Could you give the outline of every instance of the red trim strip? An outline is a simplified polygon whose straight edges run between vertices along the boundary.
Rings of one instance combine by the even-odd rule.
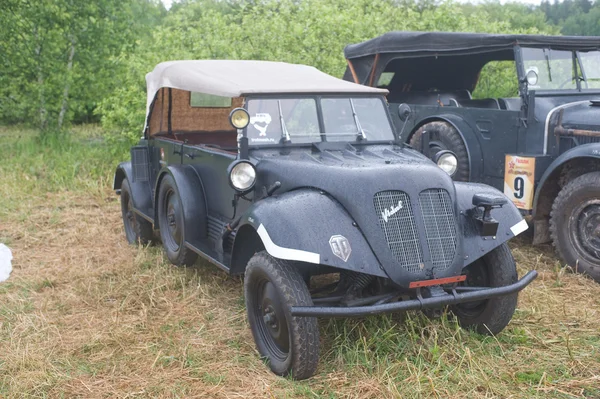
[[[409,288],[415,288],[426,287],[430,286],[448,284],[461,282],[466,280],[466,275],[457,276],[437,279],[411,282],[409,285]]]

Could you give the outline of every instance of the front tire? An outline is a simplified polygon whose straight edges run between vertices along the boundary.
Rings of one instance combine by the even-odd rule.
[[[435,156],[439,151],[446,150],[452,151],[456,155],[458,163],[456,171],[452,179],[456,181],[469,181],[470,169],[468,155],[466,147],[460,134],[453,126],[446,122],[437,121],[428,123],[419,128],[411,137],[409,143],[413,148],[419,151],[421,150],[421,143],[422,135],[426,130],[429,134],[429,152],[424,154],[428,157],[433,160]]]
[[[277,375],[286,376],[290,375],[293,379],[300,380],[311,377],[316,372],[319,356],[319,333],[316,317],[292,317],[291,306],[312,306],[313,304],[307,285],[292,263],[274,258],[263,251],[254,255],[248,263],[245,274],[244,288],[248,319],[257,348],[261,356],[266,359],[272,371]]]
[[[145,245],[151,243],[153,239],[153,231],[152,224],[135,213],[131,188],[127,178],[122,181],[120,198],[121,204],[122,216],[126,238],[129,244],[134,245],[138,244]]]
[[[169,174],[162,179],[159,190],[158,205],[158,217],[161,240],[168,259],[173,264],[177,266],[190,266],[194,264],[198,255],[185,246],[186,238],[186,223],[183,211],[183,207],[177,186],[173,178]]]
[[[494,335],[502,331],[511,320],[517,305],[518,293],[485,300],[454,305],[451,309],[462,327],[473,330],[481,334]],[[508,246],[504,243],[463,269],[463,274],[467,274],[467,279],[464,284],[468,286],[489,287],[501,287],[515,283],[518,279],[515,261]]]
[[[587,274],[600,283],[600,172],[591,172],[575,178],[564,186],[554,201],[550,218],[550,230],[553,243],[559,256],[577,272]]]

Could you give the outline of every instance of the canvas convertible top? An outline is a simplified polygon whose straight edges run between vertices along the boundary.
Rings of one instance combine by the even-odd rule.
[[[424,32],[394,31],[361,43],[346,46],[344,52],[347,59],[351,59],[383,53],[394,53],[410,56],[423,56],[437,54],[449,55],[454,54],[474,54],[512,49],[516,45],[527,47],[547,47],[557,50],[573,50],[588,51],[600,49],[600,37],[524,35],[490,34],[454,32]]]
[[[322,72],[313,67],[304,65],[265,61],[233,60],[187,60],[163,62],[157,65],[154,70],[146,75],[147,89],[147,116],[157,92],[163,87],[203,93],[226,97],[238,97],[250,94],[289,94],[312,93],[358,93],[387,94],[387,90],[367,87],[339,79]]]

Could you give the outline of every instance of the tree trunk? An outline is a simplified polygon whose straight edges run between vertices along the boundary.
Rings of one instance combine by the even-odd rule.
[[[47,113],[45,99],[44,76],[42,66],[42,61],[41,56],[42,52],[42,48],[38,30],[37,26],[34,29],[34,35],[36,39],[36,44],[35,53],[37,64],[37,80],[39,92],[39,116],[40,130],[43,131],[47,128]]]
[[[70,40],[70,44],[68,60],[67,67],[67,75],[62,99],[62,103],[58,118],[58,130],[61,130],[68,105],[68,99],[69,93],[72,77],[72,73],[73,61],[75,53],[75,39],[71,36]]]

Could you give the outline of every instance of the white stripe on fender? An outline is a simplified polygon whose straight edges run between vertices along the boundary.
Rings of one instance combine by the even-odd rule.
[[[281,247],[275,244],[271,239],[265,227],[261,224],[258,228],[257,231],[268,253],[272,256],[276,258],[288,260],[293,260],[317,264],[320,264],[320,255],[316,253],[300,250]]]
[[[511,230],[514,235],[515,236],[516,236],[527,230],[529,227],[526,221],[526,220],[523,219],[518,223],[511,227]]]

